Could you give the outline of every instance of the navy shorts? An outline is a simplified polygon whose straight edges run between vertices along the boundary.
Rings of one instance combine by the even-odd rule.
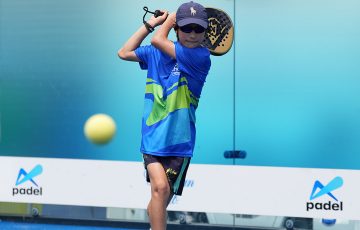
[[[157,162],[161,164],[164,168],[165,173],[168,179],[169,184],[172,192],[176,195],[181,195],[183,190],[184,185],[187,171],[190,163],[191,158],[187,157],[165,156],[158,156],[146,154],[143,154],[144,166],[146,170],[146,178],[147,182],[151,182],[147,171],[147,166],[151,163]]]

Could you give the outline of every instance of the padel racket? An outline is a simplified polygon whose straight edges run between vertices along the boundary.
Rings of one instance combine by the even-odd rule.
[[[206,7],[206,9],[208,16],[209,25],[205,35],[205,38],[202,44],[207,47],[212,55],[219,56],[226,54],[231,48],[233,43],[234,34],[234,30],[232,21],[228,14],[222,10],[216,8]]]

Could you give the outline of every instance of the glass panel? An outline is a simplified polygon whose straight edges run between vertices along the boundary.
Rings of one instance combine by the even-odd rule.
[[[237,1],[236,15],[238,24],[236,52],[237,56],[236,87],[236,146],[248,150],[248,156],[242,163],[247,165],[289,167],[355,169],[360,169],[358,162],[360,162],[359,153],[360,123],[357,115],[360,108],[360,88],[359,79],[360,67],[356,63],[360,49],[359,44],[360,33],[353,21],[360,16],[355,10],[359,4],[353,1],[313,2],[310,8],[307,2],[301,1],[268,1]],[[327,4],[326,11],[323,4]]]
[[[236,148],[247,150],[247,158],[241,161],[241,165],[258,166],[337,169],[359,170],[359,151],[360,125],[358,117],[360,92],[359,81],[360,68],[354,60],[358,60],[360,33],[353,21],[360,18],[355,9],[360,5],[353,1],[312,2],[311,7],[305,1],[260,1],[236,1],[237,42],[236,51]],[[306,221],[298,228],[324,229],[358,229],[358,221],[312,219],[300,219]],[[299,218],[282,217],[291,225],[292,219],[295,225],[299,223]],[[303,192],[310,195],[311,188]],[[266,226],[258,221],[259,226]],[[288,181],[284,181],[284,187]]]

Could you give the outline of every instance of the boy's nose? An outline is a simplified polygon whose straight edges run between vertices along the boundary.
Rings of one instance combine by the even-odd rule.
[[[193,29],[190,33],[191,38],[192,37],[195,37],[196,35],[195,31]]]

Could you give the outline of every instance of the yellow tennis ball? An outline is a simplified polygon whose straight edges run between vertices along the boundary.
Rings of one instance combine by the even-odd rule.
[[[116,131],[116,124],[113,119],[109,115],[103,114],[96,114],[92,116],[86,121],[86,122],[84,126],[84,133],[87,139],[93,143],[96,144],[106,144],[111,141]]]

